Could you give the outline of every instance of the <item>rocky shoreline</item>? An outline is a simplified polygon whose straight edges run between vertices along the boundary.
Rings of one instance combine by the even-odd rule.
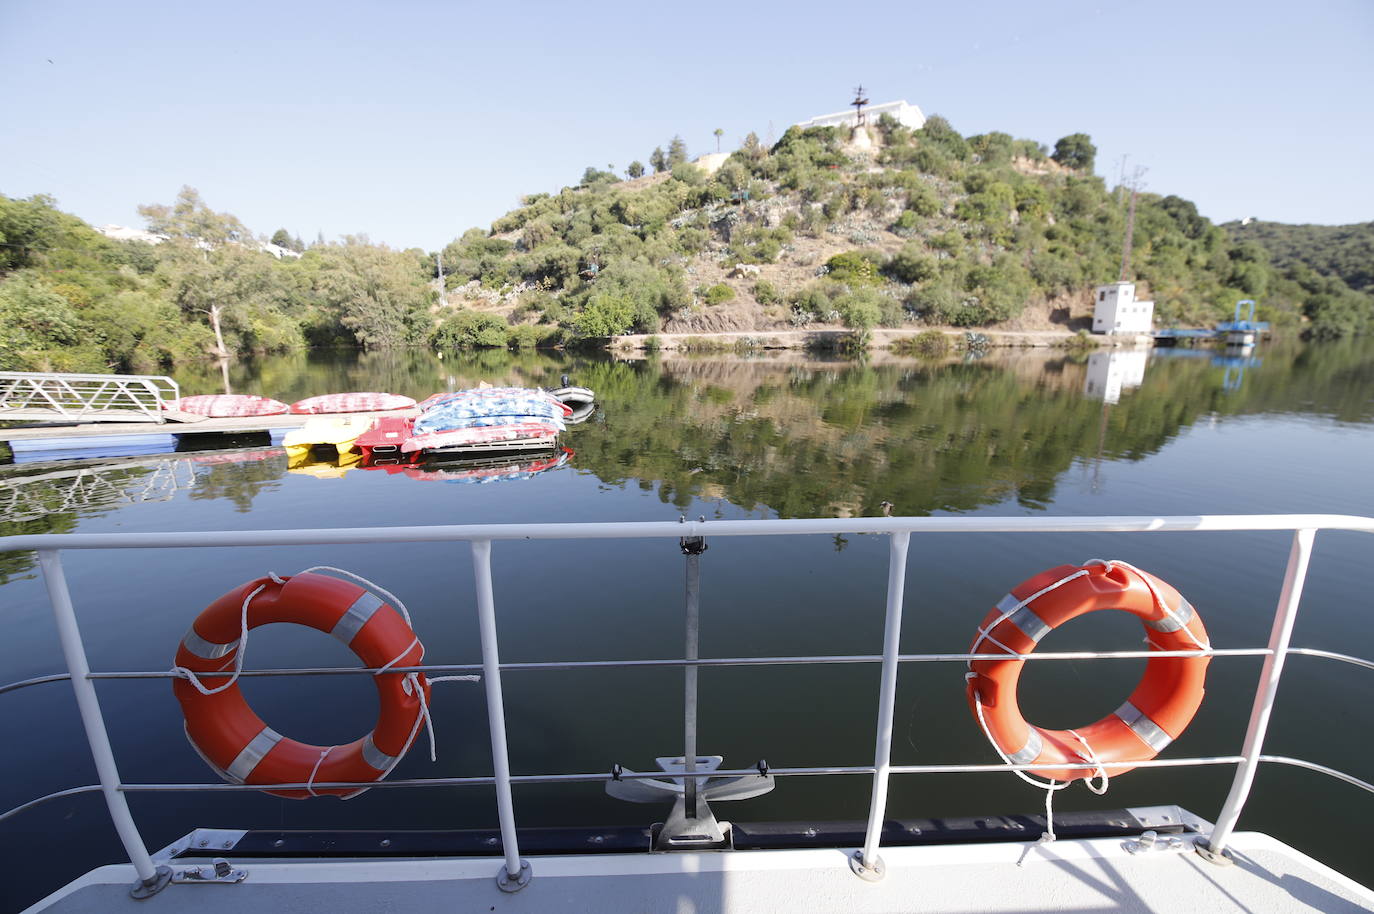
[[[743,332],[634,334],[610,337],[608,348],[616,352],[652,351],[721,351],[735,349],[768,350],[840,349],[851,345],[853,332],[846,329],[804,329]],[[979,347],[1002,348],[1132,348],[1153,346],[1153,339],[1146,335],[1084,335],[1064,330],[1026,330],[1018,331],[987,329],[936,328],[926,327],[918,329],[875,329],[870,334],[868,345],[869,350],[883,350],[932,332],[943,334],[953,347],[965,347],[973,337]]]

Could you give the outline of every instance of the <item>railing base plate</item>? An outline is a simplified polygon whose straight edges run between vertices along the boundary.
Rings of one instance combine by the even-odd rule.
[[[1221,866],[1232,866],[1236,861],[1224,850],[1220,852],[1213,851],[1204,839],[1199,838],[1194,843],[1194,848],[1197,854],[1210,863]]]
[[[497,886],[500,890],[507,893],[514,893],[519,891],[529,884],[532,877],[532,867],[526,860],[521,860],[519,873],[515,878],[511,877],[504,863],[496,879]]]
[[[876,857],[872,867],[867,866],[863,860],[862,851],[856,851],[848,857],[850,869],[858,876],[866,881],[875,882],[882,880],[885,875],[885,866],[881,857]]]
[[[139,880],[130,889],[130,896],[135,899],[142,900],[157,894],[169,884],[173,875],[171,867],[166,865],[158,865],[153,876],[148,880]]]

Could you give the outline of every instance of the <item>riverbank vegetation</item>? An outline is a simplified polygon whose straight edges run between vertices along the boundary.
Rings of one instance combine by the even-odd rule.
[[[193,189],[185,188],[173,204],[140,207],[157,243],[109,239],[44,197],[0,200],[0,368],[81,371],[147,371],[196,358],[239,353],[283,351],[313,345],[348,345],[363,348],[386,348],[425,342],[434,326],[428,315],[435,296],[428,286],[433,259],[419,250],[399,251],[354,236],[312,246],[299,257],[273,256],[234,216],[211,210]]]
[[[1117,276],[1128,196],[1091,173],[1096,149],[1084,133],[1064,137],[1053,147],[995,132],[966,138],[937,115],[917,131],[883,118],[862,144],[841,128],[790,129],[769,149],[752,134],[712,173],[690,163],[679,137],[622,181],[613,171],[588,168],[577,185],[529,197],[486,230],[471,228],[438,252],[393,249],[358,235],[304,246],[280,229],[271,247],[228,213],[215,212],[189,187],[171,204],[140,207],[155,242],[108,239],[46,197],[0,200],[0,369],[145,371],[197,358],[328,345],[375,349],[427,344],[443,348],[551,346],[633,332],[783,329],[842,324],[864,335],[875,327],[988,327],[1015,320],[1028,305],[1056,307]],[[1214,225],[1178,196],[1139,195],[1132,272],[1155,302],[1160,325],[1203,325],[1228,315],[1237,298],[1259,299],[1262,319],[1313,337],[1330,338],[1374,329],[1374,297],[1344,241],[1308,231],[1288,247]]]

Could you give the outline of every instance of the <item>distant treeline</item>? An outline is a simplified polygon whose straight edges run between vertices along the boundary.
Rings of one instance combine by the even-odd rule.
[[[915,132],[886,117],[874,128],[875,151],[859,151],[841,128],[791,129],[770,149],[751,134],[713,175],[689,163],[680,138],[650,163],[661,176],[628,184],[611,171],[588,168],[578,186],[531,196],[487,230],[470,229],[438,253],[392,249],[361,236],[306,246],[279,229],[273,253],[232,215],[213,211],[188,187],[172,203],[139,208],[159,244],[108,239],[43,195],[21,200],[0,197],[0,369],[142,370],[214,355],[336,345],[375,349],[421,344],[462,348],[551,345],[633,331],[656,332],[663,323],[746,295],[774,327],[840,321],[860,332],[874,326],[985,326],[1016,317],[1028,302],[1053,300],[1116,278],[1128,200],[1091,173],[1096,149],[1084,133],[1062,138],[1053,149],[997,132],[965,138],[937,115]],[[1229,313],[1237,298],[1258,299],[1264,319],[1321,338],[1360,333],[1374,325],[1368,254],[1335,229],[1263,224],[1232,233],[1200,216],[1192,202],[1143,193],[1138,200],[1133,271],[1157,302],[1157,320],[1165,325],[1201,323]],[[802,264],[793,256],[801,239],[817,239],[827,254],[802,280],[692,286],[695,263]],[[454,302],[441,302],[435,281],[441,271]]]
[[[1314,225],[1294,225],[1272,222],[1252,221],[1245,224],[1238,222],[1227,223],[1223,226],[1237,239],[1259,243],[1268,251],[1274,264],[1283,269],[1306,267],[1315,273],[1339,277],[1353,290],[1374,294],[1374,222],[1336,226]]]

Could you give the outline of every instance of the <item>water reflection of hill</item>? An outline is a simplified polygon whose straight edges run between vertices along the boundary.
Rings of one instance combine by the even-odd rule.
[[[1078,460],[1137,460],[1155,452],[1201,417],[1288,414],[1352,423],[1374,422],[1374,342],[1350,340],[1313,347],[1279,341],[1260,347],[1261,360],[1228,388],[1226,370],[1208,357],[1150,356],[1144,372],[1120,371],[1119,402],[1109,406],[1093,390],[1089,355],[998,350],[976,361],[934,363],[877,353],[865,362],[833,361],[793,351],[758,358],[702,357],[627,362],[559,353],[490,351],[473,354],[315,352],[236,362],[230,376],[235,389],[267,393],[288,400],[340,390],[384,390],[416,396],[488,383],[553,387],[564,373],[598,393],[599,410],[590,422],[570,429],[565,442],[577,452],[571,462],[608,483],[655,487],[664,501],[685,509],[694,497],[721,498],[748,509],[793,516],[872,514],[888,499],[904,514],[970,510],[1011,499],[1040,510],[1051,504],[1059,480]],[[75,529],[78,518],[106,513],[129,501],[154,497],[169,475],[161,458],[99,462],[98,466],[10,467],[0,473],[0,534],[62,532]],[[239,512],[251,511],[255,497],[277,486],[287,467],[279,454],[262,451],[256,461],[240,453],[172,458],[194,466],[189,498],[231,501]],[[177,377],[188,391],[213,390],[219,373],[209,367]],[[0,582],[31,569],[32,555],[0,554]]]
[[[907,360],[841,363],[804,360],[675,359],[644,363],[609,363],[582,367],[581,381],[597,389],[604,411],[605,434],[580,442],[577,463],[609,482],[657,481],[662,498],[684,509],[693,496],[722,497],[747,509],[768,508],[783,516],[875,514],[881,501],[891,500],[903,514],[969,510],[1013,498],[1023,506],[1042,510],[1052,501],[1057,480],[1076,460],[1093,457],[1134,460],[1154,452],[1200,417],[1272,413],[1316,414],[1342,421],[1365,422],[1374,417],[1374,350],[1366,343],[1320,347],[1271,346],[1262,370],[1252,371],[1239,391],[1223,389],[1223,372],[1204,359],[1153,359],[1140,385],[1112,406],[1085,396],[1086,358],[1032,353],[996,356],[970,363],[930,364]]]

